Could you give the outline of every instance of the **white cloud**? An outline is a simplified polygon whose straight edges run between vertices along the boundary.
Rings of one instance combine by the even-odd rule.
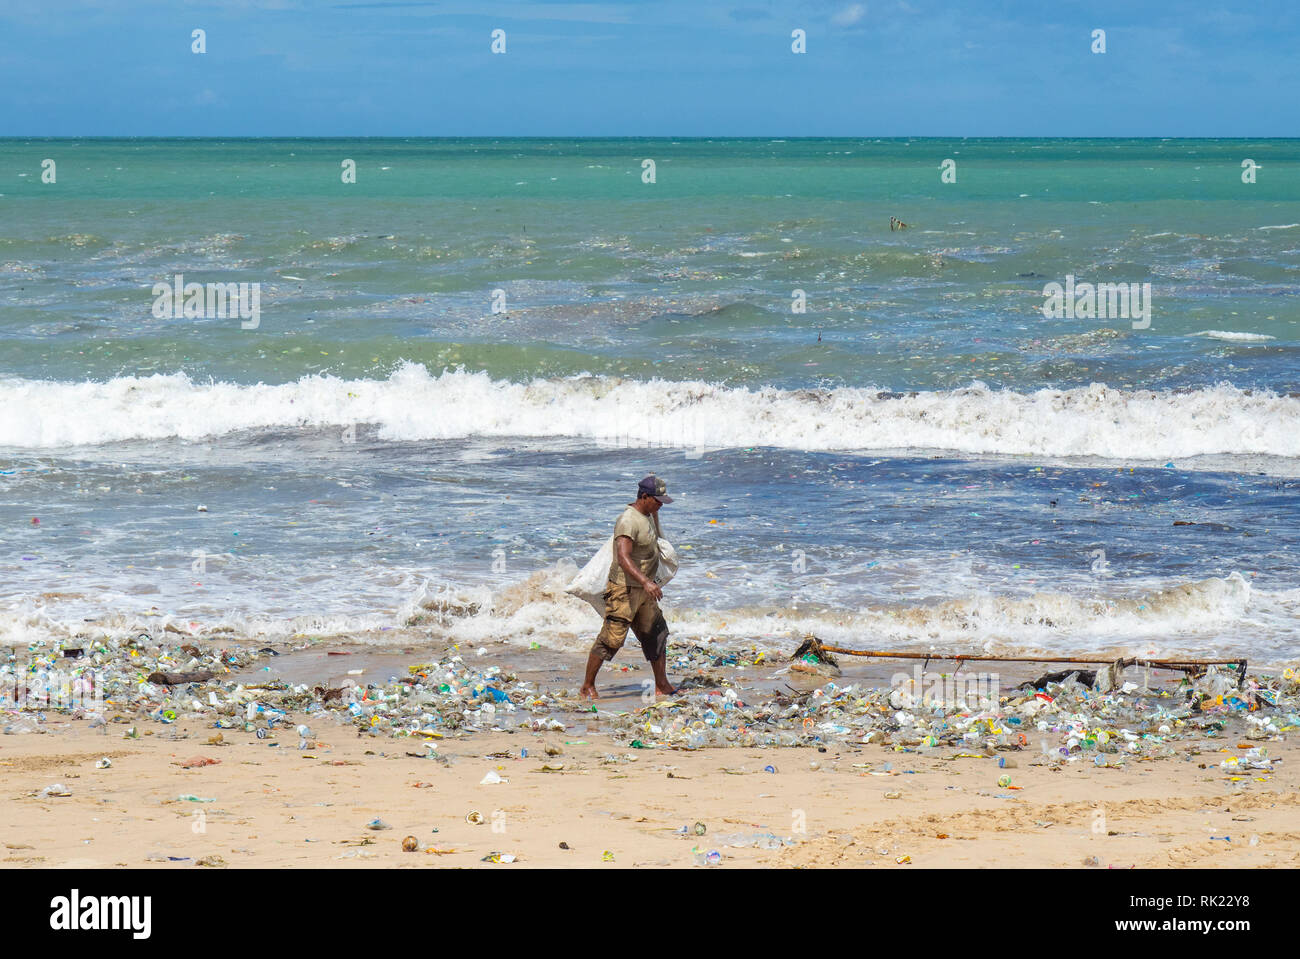
[[[849,26],[854,24],[861,20],[866,14],[866,7],[862,4],[856,3],[849,6],[832,16],[831,21],[835,26]]]

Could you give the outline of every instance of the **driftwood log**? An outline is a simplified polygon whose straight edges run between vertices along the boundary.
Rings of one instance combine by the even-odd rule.
[[[191,672],[169,672],[157,671],[150,674],[147,678],[148,683],[158,685],[180,685],[208,681],[216,675],[212,670],[200,670]]]

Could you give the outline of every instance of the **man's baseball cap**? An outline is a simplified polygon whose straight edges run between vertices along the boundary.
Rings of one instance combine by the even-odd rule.
[[[666,495],[666,483],[652,474],[640,481],[638,489],[639,494],[649,495],[655,498],[660,502],[665,504],[673,502],[673,498]]]

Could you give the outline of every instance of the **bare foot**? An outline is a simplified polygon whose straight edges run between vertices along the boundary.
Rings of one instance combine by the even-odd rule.
[[[660,695],[674,695],[679,691],[670,685],[660,685],[656,684],[656,693]]]
[[[587,685],[580,688],[580,697],[590,700],[598,699],[599,697],[594,685]]]

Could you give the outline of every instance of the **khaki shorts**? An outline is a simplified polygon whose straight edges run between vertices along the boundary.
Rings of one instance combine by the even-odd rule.
[[[592,654],[606,661],[612,660],[624,644],[630,626],[640,643],[646,659],[652,662],[666,654],[668,628],[657,602],[639,586],[630,587],[608,582],[604,595],[606,610],[604,623],[591,650]]]

